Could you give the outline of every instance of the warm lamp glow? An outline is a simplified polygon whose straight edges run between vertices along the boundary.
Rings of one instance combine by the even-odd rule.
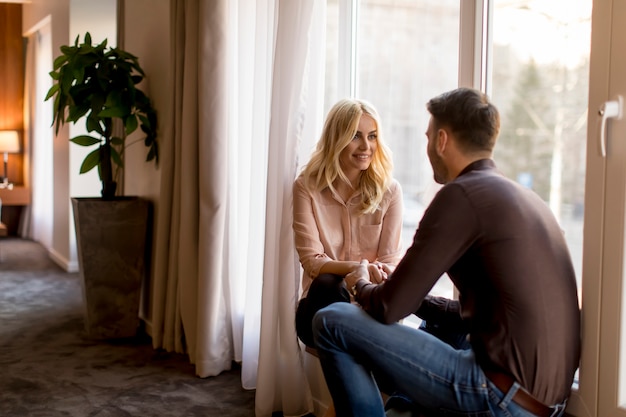
[[[19,138],[18,131],[12,131],[6,130],[4,131],[0,131],[0,152],[4,153],[4,175],[2,184],[5,186],[8,184],[7,169],[8,157],[8,153],[20,153]]]
[[[17,131],[5,130],[7,131],[0,131],[0,152],[9,153],[19,153],[20,149],[19,142],[19,136]]]

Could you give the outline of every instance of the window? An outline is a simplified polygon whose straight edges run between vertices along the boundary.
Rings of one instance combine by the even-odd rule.
[[[493,7],[492,82],[491,96],[501,112],[501,130],[494,158],[505,175],[534,190],[548,203],[562,226],[574,262],[580,293],[582,272],[582,241],[586,163],[587,119],[591,22],[591,0],[542,2],[533,0],[520,0],[516,1],[496,0]]]
[[[386,136],[394,152],[395,174],[404,187],[406,214],[403,242],[408,246],[424,209],[437,190],[425,152],[426,101],[435,95],[461,85],[485,89],[501,111],[502,129],[495,155],[496,163],[507,176],[536,191],[552,209],[562,227],[574,263],[583,309],[583,356],[567,411],[574,416],[626,415],[626,292],[624,267],[626,232],[626,164],[625,119],[613,118],[606,126],[606,156],[599,155],[598,110],[608,101],[626,97],[624,48],[626,5],[623,1],[563,0],[544,1],[536,0],[328,0],[328,38],[325,111],[340,97],[353,96],[370,100],[380,111]],[[432,293],[452,297],[453,286],[442,279]]]
[[[509,177],[535,190],[552,208],[563,227],[575,264],[577,276],[581,278],[587,103],[591,10],[591,0],[568,2],[513,1],[494,0],[488,18],[493,29],[490,59],[489,93],[502,113],[502,129],[495,157],[499,167]],[[402,183],[405,201],[404,247],[408,247],[424,210],[439,187],[434,181],[426,153],[426,140],[424,133],[429,119],[424,105],[431,97],[459,86],[459,71],[461,3],[457,0],[328,0],[327,5],[327,35],[325,112],[342,96],[352,96],[369,100],[380,112],[386,137],[394,153],[395,177]],[[437,294],[451,297],[453,289],[449,280],[443,278],[432,291]],[[529,32],[528,27],[538,28]]]
[[[363,0],[359,1],[329,0],[327,4],[327,39],[325,113],[340,97],[353,96],[370,101],[380,113],[385,137],[393,152],[394,162],[394,175],[403,186],[405,218],[403,232],[403,243],[405,250],[411,244],[416,228],[425,208],[439,187],[432,178],[432,171],[426,153],[426,130],[429,118],[425,105],[429,99],[458,85],[459,27],[460,4],[458,0]],[[449,279],[441,279],[431,293],[453,297],[453,286]]]
[[[534,190],[548,203],[561,225],[573,260],[578,283],[579,301],[582,293],[583,225],[587,135],[587,118],[591,21],[591,0],[542,2],[531,0],[510,1],[496,0],[493,7],[492,80],[491,96],[501,112],[501,130],[494,158],[505,175]],[[579,382],[577,374],[573,388],[578,388]],[[529,27],[536,28],[528,32]]]

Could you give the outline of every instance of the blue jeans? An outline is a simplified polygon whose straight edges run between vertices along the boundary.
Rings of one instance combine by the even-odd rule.
[[[508,393],[503,393],[488,380],[478,364],[471,349],[456,349],[426,331],[418,330],[399,324],[385,325],[375,320],[359,307],[348,303],[335,303],[319,311],[314,317],[313,328],[315,342],[326,381],[339,417],[385,417],[385,410],[379,391],[390,393],[399,393],[428,415],[486,417],[534,417],[530,413],[510,400],[520,386],[515,383]],[[554,413],[555,417],[561,415],[563,410],[559,407]]]

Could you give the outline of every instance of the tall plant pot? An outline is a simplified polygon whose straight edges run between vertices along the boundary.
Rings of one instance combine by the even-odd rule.
[[[146,255],[146,245],[150,212],[150,202],[138,197],[121,197],[111,200],[104,200],[100,198],[72,198],[72,202],[77,241],[78,257],[85,312],[85,327],[89,338],[100,339],[125,338],[135,336],[139,325],[139,308],[141,288],[145,273]]]

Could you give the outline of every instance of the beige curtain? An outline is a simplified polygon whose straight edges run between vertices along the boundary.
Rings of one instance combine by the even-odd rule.
[[[153,344],[157,347],[187,353],[199,376],[212,376],[230,368],[232,359],[232,341],[225,327],[228,316],[223,304],[224,292],[224,251],[227,183],[224,163],[227,157],[227,106],[223,105],[226,95],[225,36],[227,0],[218,0],[209,2],[172,0],[172,14],[173,98],[171,110],[174,115],[172,140],[162,142],[162,185],[157,226],[155,281],[153,296]]]
[[[155,277],[152,296],[152,330],[154,347],[188,354],[200,378],[216,375],[230,367],[233,359],[242,363],[242,387],[256,389],[256,416],[271,416],[272,411],[282,410],[285,416],[304,415],[313,409],[294,327],[295,303],[299,296],[300,271],[293,243],[291,224],[291,185],[296,174],[298,156],[304,144],[307,156],[315,135],[312,130],[321,128],[320,81],[323,69],[321,25],[313,23],[315,14],[320,14],[322,0],[171,0],[173,85],[171,111],[174,117],[172,138],[163,138],[161,157],[162,183],[157,224]]]

